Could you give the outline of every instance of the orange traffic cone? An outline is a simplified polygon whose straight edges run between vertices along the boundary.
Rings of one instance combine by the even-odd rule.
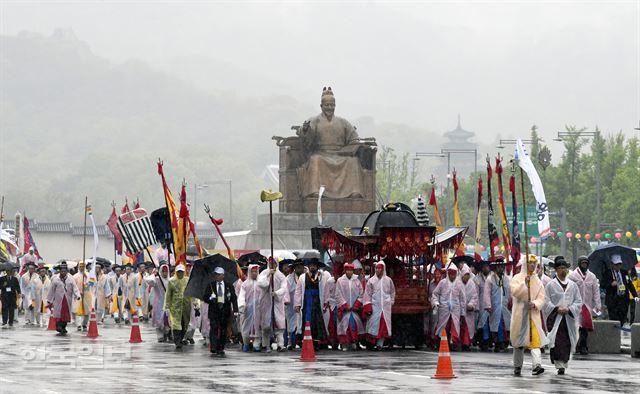
[[[446,331],[444,328],[441,333],[441,339],[436,374],[431,378],[440,379],[449,379],[456,378],[453,371],[452,366]]]
[[[310,326],[310,322],[307,321],[305,327],[301,354],[300,361],[307,362],[312,362],[317,360],[316,357],[313,345],[313,341]]]
[[[142,342],[139,325],[139,320],[137,314],[134,314],[133,317],[132,322],[131,333],[129,342],[132,343],[138,343]]]
[[[56,329],[56,318],[51,313],[49,320],[47,330],[51,331],[55,331]]]
[[[98,331],[96,319],[95,308],[94,310],[93,306],[90,315],[90,319],[87,337],[91,338],[95,338],[99,336]]]

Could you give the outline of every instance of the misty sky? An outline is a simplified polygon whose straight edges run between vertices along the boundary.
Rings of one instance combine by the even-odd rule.
[[[127,2],[17,2],[1,1],[1,34],[12,35],[24,30],[50,34],[59,27],[72,29],[78,38],[87,42],[95,54],[119,64],[136,58],[189,81],[203,89],[225,91],[243,97],[289,95],[317,109],[321,86],[332,85],[338,100],[338,114],[350,118],[371,114],[377,122],[390,121],[401,122],[439,132],[454,128],[458,111],[462,114],[463,125],[483,138],[527,136],[530,126],[536,123],[549,143],[553,134],[569,123],[592,128],[597,124],[607,132],[622,130],[630,136],[640,119],[640,1],[500,1],[454,2],[436,1],[414,2],[187,2],[149,1]]]

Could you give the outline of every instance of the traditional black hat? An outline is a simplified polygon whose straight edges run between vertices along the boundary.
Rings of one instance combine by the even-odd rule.
[[[569,266],[568,262],[563,258],[558,259],[557,257],[554,262],[554,268],[557,268],[563,266],[568,268]]]

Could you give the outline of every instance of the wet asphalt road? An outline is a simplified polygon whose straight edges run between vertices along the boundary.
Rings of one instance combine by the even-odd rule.
[[[452,353],[454,371],[458,378],[447,381],[430,379],[436,369],[437,353],[411,350],[400,350],[377,353],[367,351],[348,353],[327,350],[318,353],[318,362],[305,364],[298,360],[299,352],[260,354],[238,352],[238,347],[229,347],[225,358],[211,357],[200,340],[178,352],[173,345],[157,343],[152,328],[142,323],[142,344],[128,344],[130,328],[126,326],[119,327],[112,325],[99,326],[100,338],[90,339],[73,330],[68,337],[57,337],[54,332],[38,328],[0,329],[0,393],[64,393],[87,392],[105,393],[180,392],[257,392],[261,393],[308,392],[493,392],[551,393],[606,392],[640,393],[640,359],[631,359],[628,354],[612,355],[590,355],[572,360],[566,376],[557,376],[546,354],[542,357],[547,372],[537,377],[529,376],[526,356],[522,378],[511,377],[511,354],[477,353]]]

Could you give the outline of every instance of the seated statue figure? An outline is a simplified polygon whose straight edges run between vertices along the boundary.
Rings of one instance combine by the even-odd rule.
[[[355,128],[346,119],[334,116],[336,103],[334,95],[330,87],[325,87],[322,93],[320,106],[322,113],[306,121],[297,133],[300,139],[303,150],[303,155],[307,160],[297,169],[301,198],[318,196],[320,186],[325,185],[324,197],[337,199],[346,198],[359,198],[364,196],[364,180],[363,169],[358,154],[361,144]]]

